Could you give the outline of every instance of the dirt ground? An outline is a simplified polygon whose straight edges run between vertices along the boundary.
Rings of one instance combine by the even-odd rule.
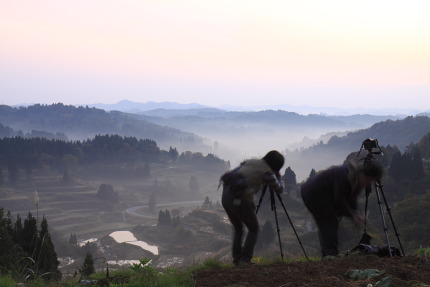
[[[255,264],[248,266],[223,269],[209,270],[203,270],[197,273],[195,277],[196,287],[217,287],[224,286],[235,287],[268,286],[284,287],[291,286],[307,286],[326,287],[341,286],[345,287],[390,286],[421,287],[430,286],[430,262],[423,257],[409,256],[380,257],[375,255],[359,255],[320,261],[292,262],[281,262],[268,265],[259,264]],[[351,270],[357,270],[368,271],[371,269],[376,269],[384,273],[374,278],[357,280],[347,276],[347,272]]]

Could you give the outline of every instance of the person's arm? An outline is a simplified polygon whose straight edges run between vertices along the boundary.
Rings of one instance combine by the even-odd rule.
[[[269,172],[265,174],[263,180],[266,185],[272,190],[280,194],[283,193],[284,187],[284,183],[281,178],[279,174],[275,174],[274,172]]]

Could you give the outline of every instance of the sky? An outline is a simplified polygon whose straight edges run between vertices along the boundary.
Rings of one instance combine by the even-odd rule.
[[[92,104],[96,103],[113,104],[125,99],[142,103],[150,101],[160,102],[195,103],[217,107],[225,105],[253,106],[260,105],[281,105],[353,108],[430,110],[430,1],[426,0],[371,0],[352,1],[286,0],[215,0],[73,0],[0,0],[0,104],[11,105],[37,103]]]

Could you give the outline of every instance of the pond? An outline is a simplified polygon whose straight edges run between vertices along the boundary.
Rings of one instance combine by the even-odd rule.
[[[115,231],[108,235],[111,237],[117,242],[120,243],[125,243],[135,245],[141,247],[141,248],[150,252],[155,255],[159,254],[157,246],[150,245],[143,241],[137,240],[137,238],[129,231]]]

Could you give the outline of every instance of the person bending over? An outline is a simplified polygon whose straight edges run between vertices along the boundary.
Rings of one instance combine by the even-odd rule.
[[[383,170],[382,166],[376,161],[368,165],[364,166],[352,161],[350,161],[343,165],[331,167],[318,173],[313,177],[308,179],[301,187],[301,196],[305,205],[314,218],[317,226],[322,258],[329,256],[336,256],[339,254],[338,247],[338,232],[340,217],[345,216],[351,218],[354,224],[359,225],[364,221],[363,217],[357,207],[357,199],[362,190],[376,180],[381,178]]]
[[[280,170],[284,164],[284,156],[277,151],[273,150],[260,159],[249,159],[242,163],[232,171],[228,172],[221,177],[221,182],[223,183],[222,204],[234,229],[232,248],[233,263],[236,265],[243,263],[250,263],[253,256],[253,251],[258,237],[259,229],[258,220],[256,214],[256,207],[253,196],[265,186],[278,193],[283,193],[284,185],[280,175]],[[244,234],[244,225],[248,230],[244,243],[242,245]]]

